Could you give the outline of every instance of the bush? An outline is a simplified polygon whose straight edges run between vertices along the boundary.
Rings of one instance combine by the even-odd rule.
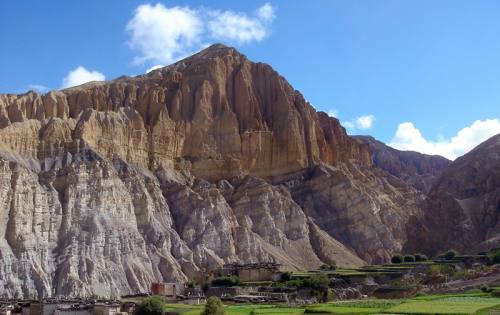
[[[487,285],[484,284],[480,286],[480,290],[485,293],[490,293],[494,290]]]
[[[442,256],[446,259],[444,260],[451,260],[455,258],[458,254],[455,250],[449,250]]]
[[[136,312],[137,315],[160,315],[164,314],[166,304],[164,298],[160,296],[152,296],[143,300],[141,304],[139,306]]]
[[[202,311],[202,315],[221,315],[225,314],[224,310],[224,306],[222,302],[218,297],[213,296],[209,298],[208,297],[207,303],[203,312]]]
[[[488,264],[491,265],[496,264],[500,264],[500,251],[496,251],[489,254],[488,255]]]
[[[327,264],[325,264],[321,265],[319,269],[325,271],[332,271],[336,270],[336,263],[333,263],[329,265]]]
[[[291,280],[292,278],[292,274],[289,272],[285,272],[281,274],[280,279],[281,282],[286,282]]]
[[[414,255],[416,263],[417,262],[421,262],[429,260],[427,259],[429,258],[425,255],[420,254],[416,254]]]
[[[404,262],[415,262],[415,257],[412,255],[405,255],[404,258]]]
[[[187,288],[193,289],[194,288],[196,284],[195,281],[191,280],[190,279],[187,283]]]
[[[321,290],[319,291],[327,290],[330,282],[328,277],[326,275],[322,274],[315,274],[310,277],[303,280],[303,282],[302,286],[316,290]]]
[[[328,298],[329,279],[326,275],[322,274],[315,274],[317,275],[313,275],[309,278],[304,279],[303,282],[302,286],[308,288],[312,289],[312,294],[318,297],[321,301],[326,302]]]
[[[391,260],[392,263],[395,264],[401,264],[403,261],[403,256],[398,254],[399,255],[394,255]]]
[[[238,286],[242,286],[244,285],[237,276],[225,276],[227,277],[222,277],[214,279],[212,282],[212,286],[220,286],[225,287]]]

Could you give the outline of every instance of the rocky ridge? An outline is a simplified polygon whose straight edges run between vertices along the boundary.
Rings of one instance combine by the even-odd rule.
[[[401,251],[408,238],[406,224],[410,218],[421,218],[424,195],[398,178],[372,164],[370,147],[347,135],[338,120],[315,110],[289,83],[268,65],[252,62],[232,48],[215,45],[172,65],[135,78],[123,77],[107,82],[93,82],[77,87],[41,95],[31,92],[22,95],[0,94],[0,230],[0,258],[0,297],[35,298],[46,296],[115,296],[148,291],[153,281],[183,281],[189,278],[200,278],[207,272],[227,262],[277,261],[299,271],[335,261],[340,265],[351,266],[387,260],[392,253]]]
[[[500,134],[484,142],[468,153],[452,162],[430,192],[424,217],[416,217],[409,220],[408,230],[410,234],[409,240],[406,246],[409,250],[420,250],[433,254],[437,254],[444,249],[453,248],[462,252],[474,254],[493,248],[500,247]]]
[[[373,162],[376,166],[401,179],[415,188],[427,194],[438,180],[451,162],[447,159],[440,156],[423,154],[411,151],[401,151],[388,146],[370,136],[356,136],[354,137],[369,145],[372,153],[372,158]]]

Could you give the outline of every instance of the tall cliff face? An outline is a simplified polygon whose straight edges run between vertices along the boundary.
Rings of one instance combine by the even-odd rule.
[[[40,124],[31,126],[32,132],[39,132],[36,128],[43,128],[55,133],[51,140],[43,139],[44,143],[39,148],[37,142],[23,143],[4,141],[12,150],[21,151],[35,158],[41,159],[54,154],[49,150],[58,148],[69,140],[80,140],[107,158],[116,156],[139,167],[150,169],[161,167],[171,168],[176,166],[179,159],[189,162],[191,171],[195,176],[212,180],[244,175],[266,176],[284,174],[315,165],[322,162],[334,165],[353,158],[369,166],[370,162],[368,148],[347,136],[338,121],[314,110],[295,89],[268,65],[252,62],[232,48],[216,45],[171,66],[134,78],[123,78],[107,83],[92,83],[60,92],[51,92],[43,97],[32,92],[21,96],[3,95],[0,99],[0,121],[3,127],[29,120],[38,120]],[[57,119],[47,127],[45,121],[51,118],[58,118],[65,121],[72,119],[78,121],[75,129],[58,130]],[[17,131],[11,129],[7,136],[19,139]],[[71,137],[67,134],[66,130],[73,130]]]
[[[371,150],[373,163],[378,167],[399,178],[415,188],[427,194],[438,180],[451,162],[444,157],[428,155],[410,151],[402,151],[392,148],[370,136],[355,136],[355,138],[369,145]]]
[[[280,76],[268,65],[252,62],[232,48],[216,45],[178,63],[135,78],[124,77],[110,82],[90,83],[78,87],[46,94],[0,95],[0,258],[0,296],[33,298],[52,295],[113,296],[147,291],[152,281],[180,281],[199,277],[226,262],[276,261],[294,269],[308,269],[334,261],[345,266],[384,261],[394,252],[400,251],[407,239],[406,223],[411,216],[421,218],[424,195],[372,164],[368,146],[348,136],[337,120],[315,110]]]
[[[498,247],[500,243],[500,134],[484,142],[470,152],[451,163],[429,194],[427,209],[422,220],[411,218],[409,226],[410,236],[407,248],[412,249],[423,250],[434,254],[449,248],[454,248],[463,252],[475,253],[488,249]]]

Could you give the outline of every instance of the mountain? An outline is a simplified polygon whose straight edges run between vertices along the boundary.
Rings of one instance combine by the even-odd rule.
[[[373,163],[378,167],[399,178],[415,188],[427,194],[435,183],[451,162],[447,159],[443,157],[435,155],[428,155],[410,151],[402,151],[392,148],[370,136],[356,136],[354,137],[369,145],[371,150]]]
[[[453,248],[466,253],[475,253],[500,246],[500,134],[482,143],[467,154],[457,159],[447,168],[429,194],[428,204],[423,219],[413,218],[409,221],[409,241],[405,248],[412,251],[423,251],[434,254],[446,249]]]
[[[305,270],[335,261],[340,266],[354,266],[385,261],[407,243],[407,223],[410,218],[422,218],[423,194],[372,163],[370,147],[348,136],[338,120],[315,110],[289,83],[268,65],[252,62],[233,48],[215,45],[170,66],[137,77],[123,77],[107,82],[92,82],[76,87],[42,95],[32,92],[20,95],[0,94],[0,236],[0,295],[5,297],[80,296],[111,296],[147,292],[153,281],[184,281],[189,278],[200,279],[208,272],[227,262],[278,262],[293,270]]]

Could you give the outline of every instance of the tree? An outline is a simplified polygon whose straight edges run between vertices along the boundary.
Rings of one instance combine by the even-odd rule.
[[[164,298],[160,296],[152,296],[143,300],[141,304],[139,306],[137,311],[136,312],[137,315],[161,315],[165,312],[165,308],[166,304]]]
[[[404,258],[404,262],[415,262],[415,257],[412,255],[405,255]]]
[[[222,302],[218,297],[213,296],[209,298],[208,297],[207,303],[203,312],[202,315],[221,315],[225,314],[224,310],[224,306]]]
[[[282,282],[286,282],[291,280],[292,278],[292,274],[289,272],[285,272],[281,274],[280,279]]]
[[[458,254],[455,250],[451,249],[452,250],[448,250],[444,255],[444,258],[447,260],[451,260],[455,258]]]
[[[427,261],[428,259],[426,255],[419,254],[415,254],[414,257],[415,257],[415,261],[418,262]]]
[[[399,254],[392,256],[391,262],[394,264],[399,264],[403,262],[403,256]]]
[[[311,289],[313,295],[317,296],[318,298],[324,302],[327,300],[328,294],[328,290],[330,282],[328,277],[324,274],[315,274],[310,277],[303,280],[302,286]]]

